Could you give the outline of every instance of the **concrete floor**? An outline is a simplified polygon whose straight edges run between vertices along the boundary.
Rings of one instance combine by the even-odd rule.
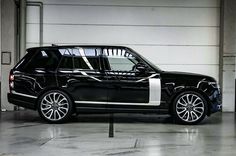
[[[58,156],[74,155],[85,156],[89,155],[96,156],[112,155],[139,156],[182,156],[186,155],[197,156],[204,156],[208,155],[213,156],[232,156],[236,154],[236,117],[234,113],[217,113],[206,119],[202,124],[193,126],[178,125],[171,123],[167,116],[148,115],[136,114],[116,114],[114,127],[115,131],[114,138],[108,138],[109,127],[108,120],[109,115],[81,115],[72,119],[69,123],[63,124],[48,124],[41,120],[36,112],[30,111],[20,111],[16,112],[4,112],[0,113],[0,156],[49,156],[53,155]]]

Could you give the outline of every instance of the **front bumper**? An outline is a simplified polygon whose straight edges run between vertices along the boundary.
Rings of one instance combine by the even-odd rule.
[[[222,96],[219,89],[218,89],[214,91],[213,94],[209,97],[210,99],[210,107],[211,105],[210,109],[210,113],[214,113],[220,111],[222,111]]]

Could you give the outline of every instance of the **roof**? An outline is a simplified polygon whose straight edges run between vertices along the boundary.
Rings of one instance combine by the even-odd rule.
[[[48,46],[36,47],[28,48],[27,50],[31,51],[29,50],[40,49],[52,49],[56,48],[54,49],[63,48],[67,48],[82,47],[98,47],[107,48],[105,47],[113,48],[111,47],[116,48],[130,48],[125,46],[111,45],[54,45],[52,46]]]

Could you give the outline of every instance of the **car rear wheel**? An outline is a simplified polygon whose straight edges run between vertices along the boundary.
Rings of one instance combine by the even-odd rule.
[[[68,95],[61,91],[57,90],[53,90],[45,93],[41,96],[38,102],[38,111],[41,117],[47,121],[53,123],[59,123],[67,121],[71,116],[72,112],[72,102]]]
[[[175,99],[173,105],[173,112],[174,118],[178,123],[185,124],[196,124],[200,122],[205,118],[207,111],[207,103],[203,96],[200,94],[196,92],[192,91],[187,91],[178,95]]]

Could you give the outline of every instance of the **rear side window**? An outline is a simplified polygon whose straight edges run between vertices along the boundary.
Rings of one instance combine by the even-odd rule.
[[[101,54],[101,50],[98,48],[78,48],[80,47],[73,49],[74,61],[74,67],[75,69],[90,70],[99,70],[100,66],[99,59],[99,55]]]
[[[68,69],[73,69],[73,60],[72,49],[59,49],[60,52],[63,56],[60,63],[59,68]]]
[[[45,49],[47,50],[42,50],[38,51],[36,55],[35,55],[27,66],[27,70],[29,71],[33,70],[37,68],[51,70],[55,71],[57,67],[60,60],[61,60],[62,54],[58,51],[60,50],[54,49]]]

